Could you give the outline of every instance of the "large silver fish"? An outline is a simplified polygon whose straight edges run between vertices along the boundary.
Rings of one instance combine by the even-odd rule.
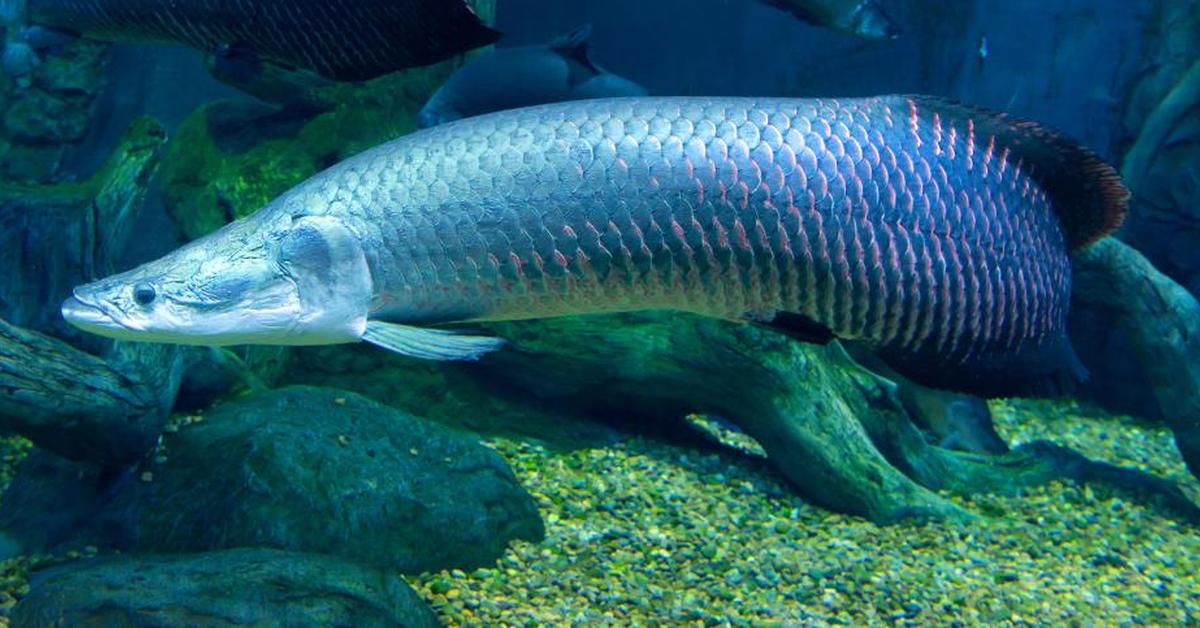
[[[809,340],[843,338],[864,341],[900,372],[923,383],[987,394],[1027,392],[1080,370],[1064,331],[1070,295],[1070,251],[1112,231],[1124,215],[1127,195],[1115,172],[1089,151],[1034,124],[925,97],[888,96],[841,100],[726,98],[627,98],[569,102],[494,113],[428,129],[370,149],[305,181],[251,216],[134,270],[80,287],[62,307],[67,320],[89,331],[120,338],[203,344],[314,344],[368,341],[408,355],[430,358],[474,358],[499,346],[500,340],[424,327],[450,323],[650,309],[676,309],[729,319],[773,323]]]
[[[11,70],[28,69],[32,52],[12,35],[26,23],[107,41],[142,41],[186,44],[209,54],[233,47],[252,53],[263,62],[285,68],[307,70],[329,79],[341,81],[364,80],[402,69],[430,64],[496,41],[498,33],[485,25],[463,0],[171,0],[0,0],[0,19],[8,23],[10,32],[5,62]]]

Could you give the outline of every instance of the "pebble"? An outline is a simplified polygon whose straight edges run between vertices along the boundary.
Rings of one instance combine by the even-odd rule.
[[[985,624],[1183,625],[1200,615],[1200,533],[1161,510],[1101,485],[1080,488],[1064,481],[1029,489],[1019,496],[946,497],[987,517],[969,527],[946,523],[882,526],[808,505],[762,464],[739,455],[703,453],[645,438],[632,438],[603,449],[551,450],[534,443],[495,438],[487,444],[503,456],[539,503],[547,525],[547,539],[540,544],[517,542],[497,564],[471,571],[451,570],[409,578],[447,625],[677,624],[880,624],[971,626]],[[1169,432],[1117,420],[1090,420],[1069,403],[1012,401],[992,404],[1000,433],[1011,441],[1052,440],[1113,464],[1138,465],[1180,484],[1187,494],[1200,497],[1200,485],[1183,468]],[[21,595],[29,570],[53,557],[18,557],[0,562],[0,607]],[[18,455],[4,458],[6,468],[19,462]]]
[[[517,543],[495,569],[423,575],[412,582],[431,599],[445,598],[444,581],[460,591],[462,611],[445,604],[437,609],[446,624],[554,625],[584,623],[876,624],[882,622],[971,626],[986,623],[1072,622],[1084,618],[1099,624],[1180,624],[1200,612],[1200,534],[1142,503],[1118,500],[1113,490],[1100,486],[1084,489],[1062,481],[1030,489],[1018,497],[985,495],[953,499],[968,509],[989,513],[985,520],[969,528],[951,524],[883,526],[809,506],[762,466],[739,456],[698,452],[637,437],[605,449],[559,452],[528,443],[497,438],[489,442],[539,501],[549,538],[541,544]],[[1121,464],[1154,461],[1158,473],[1197,489],[1179,460],[1168,433],[1068,416],[1070,405],[1020,402],[996,406],[999,430],[1029,440],[1047,438],[1077,448],[1090,456]],[[1114,454],[1116,447],[1138,454],[1135,461]],[[1088,603],[1085,591],[1097,600],[1120,600],[1120,604]],[[1108,439],[1088,437],[1104,429]],[[1176,580],[1163,586],[1165,574]]]

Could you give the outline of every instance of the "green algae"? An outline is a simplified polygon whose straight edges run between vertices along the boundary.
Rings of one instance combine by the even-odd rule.
[[[305,122],[285,120],[260,107],[235,107],[229,102],[212,103],[193,112],[183,122],[173,138],[162,166],[165,207],[187,237],[195,238],[212,231],[231,220],[249,215],[294,185],[322,169],[369,148],[416,130],[415,113],[443,80],[458,67],[459,61],[448,61],[432,66],[393,74],[362,84],[345,84],[332,87],[329,97],[337,106]],[[234,151],[222,144],[235,144]]]
[[[301,181],[324,168],[374,146],[416,130],[415,114],[441,83],[467,59],[487,49],[480,49],[462,57],[425,67],[390,74],[368,82],[332,85],[322,96],[336,105],[332,109],[305,121],[283,119],[261,108],[242,107],[240,114],[226,102],[212,103],[191,113],[180,126],[170,144],[163,165],[163,193],[167,211],[189,239],[200,237],[232,220],[249,215]],[[471,3],[486,23],[494,22],[495,0],[477,0]],[[220,135],[225,134],[239,146],[237,150],[223,149]],[[218,131],[213,130],[223,121],[235,128]]]

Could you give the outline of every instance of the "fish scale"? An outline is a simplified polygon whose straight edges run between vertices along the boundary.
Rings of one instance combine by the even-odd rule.
[[[335,212],[363,236],[377,295],[373,317],[407,323],[510,319],[656,308],[682,309],[725,318],[768,320],[777,311],[802,313],[840,336],[931,359],[946,369],[979,358],[1036,349],[1063,337],[1070,287],[1069,242],[1050,198],[1028,171],[1007,154],[1008,138],[982,133],[983,124],[910,97],[847,100],[704,98],[615,99],[541,106],[459,121],[384,144],[319,175],[280,200],[279,212],[301,203],[309,214],[330,212],[332,194],[349,190],[349,204]]]

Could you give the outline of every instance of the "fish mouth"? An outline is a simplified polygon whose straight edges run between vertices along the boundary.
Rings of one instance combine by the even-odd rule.
[[[124,326],[120,324],[111,316],[98,306],[86,302],[77,295],[66,298],[61,307],[61,314],[68,323],[85,331],[101,335],[112,336],[118,332],[125,330]]]

